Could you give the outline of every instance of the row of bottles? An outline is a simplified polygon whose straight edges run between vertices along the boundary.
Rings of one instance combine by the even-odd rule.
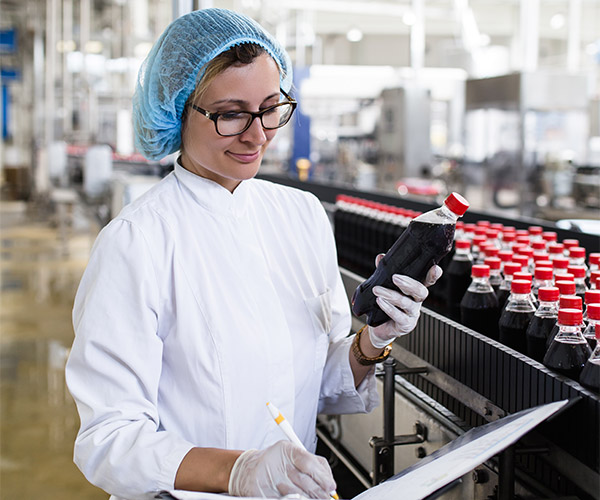
[[[336,201],[335,232],[340,265],[363,275],[373,274],[355,292],[352,302],[353,312],[358,316],[366,314],[368,324],[376,327],[389,319],[376,304],[371,288],[377,284],[391,287],[391,275],[395,273],[406,274],[422,281],[426,271],[437,262],[444,270],[444,276],[430,290],[427,306],[467,326],[525,354],[568,376],[577,379],[591,353],[589,345],[595,345],[595,319],[600,306],[600,253],[592,253],[586,260],[586,252],[574,238],[557,242],[557,234],[535,226],[522,230],[482,221],[475,224],[465,224],[457,220],[468,209],[468,202],[453,192],[442,206],[424,214],[340,194]],[[579,310],[583,319],[584,315],[582,300],[585,296],[589,324],[587,334],[580,329],[580,342],[574,342],[572,334],[566,343],[558,334],[558,298],[561,310]],[[580,364],[568,371],[562,361],[555,368],[551,359],[568,352],[570,361],[576,358]],[[375,256],[380,253],[386,254],[375,270]],[[598,377],[597,369],[588,368],[586,372]],[[592,367],[600,368],[600,361],[591,362]],[[564,322],[574,316],[564,313]],[[597,390],[597,383],[587,385]],[[571,349],[563,349],[562,342]],[[579,357],[572,355],[578,349]]]

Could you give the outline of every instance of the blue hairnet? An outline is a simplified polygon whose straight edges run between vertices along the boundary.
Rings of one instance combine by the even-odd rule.
[[[133,116],[136,148],[149,160],[158,160],[180,149],[181,143],[181,121],[184,105],[203,75],[206,64],[218,55],[234,46],[246,43],[253,43],[262,47],[272,56],[279,66],[281,87],[287,93],[291,87],[292,68],[290,59],[284,48],[255,21],[241,14],[226,9],[210,8],[191,12],[173,21],[166,29],[154,45],[140,69],[133,99]]]

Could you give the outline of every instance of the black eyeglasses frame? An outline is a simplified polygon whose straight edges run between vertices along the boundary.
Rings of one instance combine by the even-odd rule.
[[[217,123],[218,117],[229,112],[210,112],[194,104],[190,104],[190,107],[199,112],[204,116],[214,122],[216,133],[223,137],[231,137],[243,134],[247,130],[248,130],[256,118],[260,118],[261,126],[266,130],[275,130],[282,127],[287,124],[293,115],[298,102],[293,99],[282,89],[280,89],[281,94],[288,100],[284,102],[280,102],[261,111],[258,112],[242,111],[252,117],[244,129],[234,134],[223,134],[219,132]],[[265,127],[262,118],[264,114],[283,105],[292,105],[292,111],[287,119],[284,123],[276,127]]]

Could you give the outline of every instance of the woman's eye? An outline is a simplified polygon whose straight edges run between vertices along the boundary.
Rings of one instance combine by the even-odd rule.
[[[220,114],[220,118],[224,119],[225,120],[235,120],[239,119],[243,117],[243,113],[239,112],[227,112]]]

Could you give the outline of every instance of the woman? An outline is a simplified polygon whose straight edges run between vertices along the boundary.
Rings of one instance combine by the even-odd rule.
[[[348,337],[351,315],[338,270],[331,228],[318,199],[304,192],[254,179],[266,149],[279,127],[288,122],[295,105],[289,96],[292,68],[286,52],[258,24],[242,15],[222,9],[198,10],[174,21],[156,43],[142,67],[134,99],[136,145],[151,160],[180,150],[174,172],[124,210],[100,232],[75,299],[73,317],[76,335],[65,375],[81,416],[81,427],[75,444],[75,461],[90,481],[117,497],[135,499],[151,491],[177,489],[224,492],[240,496],[278,496],[296,492],[314,498],[324,498],[336,487],[325,459],[311,454],[316,445],[315,421],[317,413],[368,412],[378,404],[372,366],[392,339],[413,329],[427,288],[407,277],[395,277],[399,290],[378,289],[380,305],[393,319],[361,336]],[[268,401],[279,406],[310,453],[287,442],[265,408]],[[438,268],[430,273],[434,282]]]

